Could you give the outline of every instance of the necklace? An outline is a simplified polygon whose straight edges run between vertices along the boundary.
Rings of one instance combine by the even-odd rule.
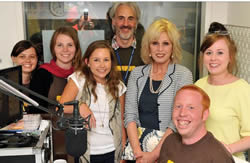
[[[105,113],[106,109],[106,102],[104,106],[103,114],[102,115],[104,116],[101,116],[101,111],[100,106],[98,100],[97,103],[99,111],[100,119],[101,125],[99,126],[103,128],[104,127],[104,123],[106,112]]]
[[[150,79],[149,86],[150,84],[149,88],[150,86],[150,92],[153,94],[158,94],[160,90],[160,88],[161,88],[163,84],[162,79],[161,82],[157,90],[155,91],[153,87],[153,84],[151,75],[153,71],[152,72],[153,66],[152,64],[152,68],[151,66],[149,77]]]

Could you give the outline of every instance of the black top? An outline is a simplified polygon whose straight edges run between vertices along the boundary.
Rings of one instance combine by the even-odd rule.
[[[37,70],[37,71],[34,75],[30,83],[30,89],[38,93],[43,96],[53,100],[56,101],[56,97],[61,95],[65,86],[67,83],[67,79],[63,78],[57,77],[46,70],[42,68],[41,68]],[[37,102],[42,106],[46,108],[52,109],[56,109],[55,108],[54,106],[49,107],[47,102],[36,97],[32,95],[30,95],[31,98]],[[27,113],[32,113],[30,114],[39,113],[47,113],[34,107],[29,107],[27,111]]]
[[[116,58],[117,62],[117,64],[118,68],[122,68],[119,66],[129,66],[129,62],[132,52],[133,52],[132,63],[131,61],[130,68],[126,80],[124,82],[126,86],[128,81],[129,75],[132,70],[131,68],[133,68],[137,66],[144,65],[144,64],[140,56],[141,46],[141,40],[140,42],[137,38],[136,47],[133,51],[133,48],[132,46],[127,48],[121,48],[121,47],[116,50],[115,51],[116,56],[119,54],[120,64],[117,57]],[[123,80],[125,76],[128,69],[123,67],[121,72],[122,74],[122,78]],[[111,45],[112,44],[112,40],[110,40]]]
[[[149,84],[150,78],[148,77],[147,81],[140,97],[139,104],[139,116],[140,122],[142,127],[147,128],[159,130],[159,122],[160,124],[159,118],[158,101],[157,103],[158,98],[158,94],[151,93],[150,91]],[[154,90],[158,90],[157,89],[160,85],[161,81],[154,81],[153,79],[153,86]]]

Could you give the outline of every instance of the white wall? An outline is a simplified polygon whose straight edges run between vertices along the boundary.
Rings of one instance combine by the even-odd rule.
[[[227,21],[227,24],[234,25],[238,25],[248,27],[250,27],[250,21],[249,17],[250,13],[250,2],[232,2],[228,3]]]
[[[225,24],[227,23],[228,15],[228,7],[229,3],[227,2],[203,2],[202,5],[202,17],[201,34],[201,38],[203,38],[204,34],[207,33],[210,23],[217,21],[223,24]]]
[[[10,55],[12,49],[15,44],[16,43],[21,40],[24,39],[24,23],[22,7],[22,2],[0,2],[0,18],[1,22],[0,31],[0,45],[1,49],[0,54],[0,69],[8,67],[13,65],[11,60]]]
[[[202,29],[202,34],[206,33],[208,30],[210,23],[217,21],[223,24],[227,24],[234,25],[250,27],[250,19],[248,18],[250,13],[250,2],[203,2],[202,7],[202,23],[201,28]]]

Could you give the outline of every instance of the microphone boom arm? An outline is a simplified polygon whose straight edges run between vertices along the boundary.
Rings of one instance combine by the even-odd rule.
[[[12,95],[19,99],[21,101],[22,101],[26,102],[39,109],[51,114],[61,117],[64,111],[64,106],[61,104],[48,98],[41,95],[29,89],[14,82],[5,78],[2,76],[0,76],[0,90],[2,90],[2,92],[8,95]],[[27,96],[18,90],[21,90],[33,95],[34,96],[39,98],[59,108],[58,111],[50,110],[40,105],[35,101]]]
[[[53,115],[55,115],[61,119],[56,123],[61,125],[61,127],[66,129],[65,134],[66,150],[68,154],[74,157],[75,157],[75,163],[79,163],[79,157],[85,153],[87,148],[87,130],[91,129],[89,124],[90,120],[90,115],[85,118],[81,117],[80,113],[79,112],[79,101],[75,100],[76,101],[67,102],[63,104],[61,104],[57,102],[47,98],[31,90],[12,81],[7,79],[2,76],[0,76],[0,91],[9,96],[11,95],[18,99],[18,100],[26,102],[37,108]],[[44,107],[40,105],[35,101],[30,98],[21,92],[19,90],[27,92],[32,95],[41,99],[59,108],[57,111],[51,110]],[[68,118],[64,117],[64,105],[74,105],[73,116],[72,118]],[[79,146],[79,141],[81,145]]]

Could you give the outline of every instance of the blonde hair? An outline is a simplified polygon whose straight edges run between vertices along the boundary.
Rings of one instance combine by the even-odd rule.
[[[161,33],[165,32],[169,38],[173,46],[172,52],[172,56],[170,58],[170,62],[173,63],[178,63],[180,62],[182,58],[180,42],[180,34],[175,24],[174,24],[167,19],[165,18],[161,18],[159,19],[154,21],[149,27],[145,33],[142,40],[141,53],[141,58],[145,64],[153,63],[152,62],[152,60],[150,56],[149,57],[150,51],[150,44],[154,41],[159,39]]]

